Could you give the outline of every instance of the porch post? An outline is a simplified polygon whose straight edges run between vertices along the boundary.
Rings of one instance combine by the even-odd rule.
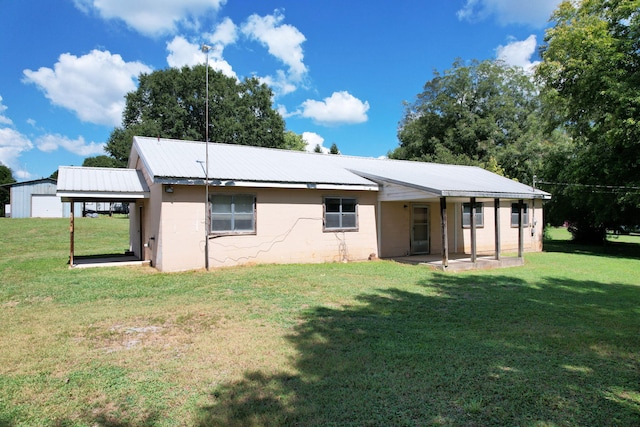
[[[471,206],[470,226],[471,226],[470,232],[471,238],[470,236],[471,250],[471,262],[475,264],[477,260],[476,243],[476,198],[471,196],[470,200]]]
[[[501,247],[500,236],[500,199],[495,197],[494,202],[494,215],[495,237],[495,259],[500,260]]]
[[[440,208],[442,236],[442,265],[443,269],[448,268],[448,235],[447,216],[446,201],[446,197],[440,197]]]
[[[518,258],[523,259],[523,218],[524,202],[521,198],[518,202]]]
[[[72,198],[70,202],[71,203],[70,216],[70,252],[69,263],[70,267],[73,267],[74,263],[74,202]]]
[[[377,202],[377,257],[381,259],[382,241],[382,203],[379,199]]]

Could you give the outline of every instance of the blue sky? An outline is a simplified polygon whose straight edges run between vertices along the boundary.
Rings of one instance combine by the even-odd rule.
[[[535,64],[548,19],[559,0],[254,0],[0,0],[0,163],[10,167],[19,182],[48,176],[61,165],[81,165],[85,157],[103,154],[103,146],[113,128],[120,124],[125,94],[136,88],[137,76],[142,72],[206,62],[199,48],[202,42],[212,46],[208,64],[224,73],[241,79],[254,75],[270,85],[275,93],[274,104],[285,118],[287,129],[303,135],[311,148],[318,143],[327,148],[335,142],[344,155],[382,157],[397,146],[397,126],[403,115],[403,101],[412,102],[435,71],[449,70],[457,57],[465,61],[497,58],[527,68]]]

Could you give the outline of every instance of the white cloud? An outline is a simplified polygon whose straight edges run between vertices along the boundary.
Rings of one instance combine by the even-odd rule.
[[[52,152],[60,148],[64,149],[79,156],[85,157],[106,154],[104,150],[105,144],[93,142],[87,143],[82,136],[80,136],[74,140],[58,134],[48,134],[37,138],[35,142],[38,149],[44,152]]]
[[[20,170],[17,159],[23,152],[31,150],[33,146],[32,142],[25,136],[19,132],[11,128],[0,128],[0,163],[12,169],[14,173]],[[28,178],[28,173],[26,177],[24,174],[20,178]]]
[[[517,24],[523,24],[538,27],[543,27],[548,21],[554,9],[560,4],[561,0],[531,0],[527,1],[521,0],[466,0],[465,6],[457,12],[458,19],[469,21],[479,21],[494,15],[500,25]]]
[[[537,39],[535,35],[530,35],[527,39],[520,41],[515,40],[504,46],[499,46],[496,50],[497,59],[501,60],[510,65],[521,67],[528,73],[533,73],[534,69],[541,61],[532,61],[532,56],[536,53],[537,45]]]
[[[60,55],[58,62],[54,65],[54,69],[43,67],[36,71],[24,70],[25,81],[36,84],[53,104],[66,108],[74,112],[82,121],[109,126],[116,126],[120,124],[123,110],[125,106],[125,95],[129,92],[135,90],[137,77],[141,73],[147,73],[151,71],[149,67],[139,62],[125,62],[119,54],[112,54],[108,51],[93,50],[89,54],[79,57],[67,53]]]
[[[133,0],[74,0],[76,7],[86,13],[94,11],[104,19],[120,19],[133,29],[147,36],[157,36],[163,34],[171,34],[176,32],[179,26],[198,28],[198,17],[206,15],[209,11],[216,12],[225,4],[227,0]]]
[[[313,132],[303,132],[302,137],[306,144],[305,150],[308,152],[315,152],[315,148],[318,144],[321,147],[322,153],[327,154],[329,153],[329,149],[323,146],[324,138],[318,134]]]
[[[280,96],[293,92],[297,89],[297,86],[290,81],[289,77],[285,74],[283,70],[277,70],[275,76],[268,76],[259,78],[260,81],[268,86],[273,89],[274,93]]]
[[[202,52],[201,45],[189,42],[183,36],[176,36],[173,40],[167,43],[167,49],[170,53],[167,57],[167,62],[170,67],[175,67],[180,68],[184,66],[193,66],[197,64],[204,64],[206,61],[206,54]],[[224,45],[217,43],[212,46],[209,52],[209,65],[214,69],[220,71],[227,76],[237,78],[236,74],[233,70],[231,65],[227,61],[223,59],[223,53]]]
[[[237,27],[230,18],[226,17],[221,23],[217,25],[216,29],[210,39],[213,44],[220,44],[224,46],[235,43],[238,37]]]
[[[0,125],[12,125],[13,123],[11,119],[5,116],[4,112],[9,108],[2,104],[3,99],[1,95],[0,97]]]
[[[301,116],[313,119],[315,122],[326,125],[349,124],[365,123],[368,119],[366,112],[370,109],[368,101],[363,102],[352,95],[345,91],[335,92],[330,97],[326,98],[322,101],[312,100],[305,101],[302,105],[302,111]]]
[[[250,16],[241,28],[242,33],[251,39],[256,40],[268,49],[269,53],[287,66],[287,71],[278,70],[275,77],[270,76],[263,78],[266,83],[272,85],[275,91],[281,95],[291,92],[296,89],[296,85],[302,82],[308,70],[304,62],[304,56],[302,45],[306,38],[296,27],[282,23],[284,16],[280,11],[276,10],[273,15],[260,16],[256,14]]]

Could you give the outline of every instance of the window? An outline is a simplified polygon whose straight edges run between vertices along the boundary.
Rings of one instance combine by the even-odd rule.
[[[519,225],[518,221],[519,211],[519,203],[512,203],[511,208],[511,227],[518,227]],[[523,214],[522,221],[524,227],[528,226],[529,222],[528,215],[528,204],[525,203],[523,206]]]
[[[357,200],[354,198],[328,197],[324,199],[324,230],[357,230]]]
[[[463,203],[462,208],[462,226],[465,228],[471,228],[471,203]],[[475,203],[476,215],[475,219],[476,223],[476,227],[483,227],[484,225],[483,218],[484,220],[483,211],[483,203]]]
[[[210,195],[211,222],[211,231],[215,233],[251,233],[255,232],[255,196],[246,194],[228,195]]]

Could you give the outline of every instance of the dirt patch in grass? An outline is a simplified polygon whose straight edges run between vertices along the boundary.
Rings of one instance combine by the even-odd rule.
[[[91,348],[103,351],[107,353],[148,348],[169,350],[179,348],[192,343],[194,335],[216,328],[220,320],[219,316],[203,312],[190,313],[159,318],[140,317],[119,321],[115,323],[111,320],[89,325],[77,338],[78,343],[87,342]]]

